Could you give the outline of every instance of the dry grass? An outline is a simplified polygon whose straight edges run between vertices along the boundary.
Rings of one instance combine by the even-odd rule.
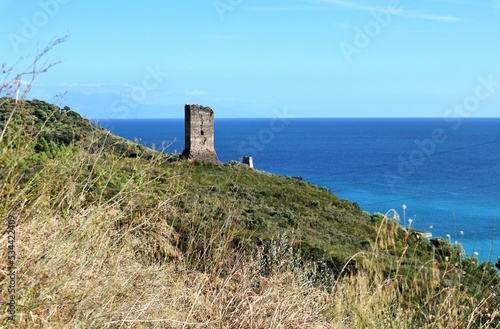
[[[294,244],[292,237],[282,237],[270,248],[239,251],[231,247],[233,222],[238,219],[238,208],[221,215],[210,214],[201,206],[186,212],[172,206],[173,199],[182,197],[182,186],[172,172],[167,192],[160,201],[153,204],[144,203],[149,194],[154,192],[156,179],[150,175],[151,166],[144,166],[111,200],[88,204],[84,193],[75,182],[86,178],[86,188],[103,181],[93,179],[84,169],[90,166],[107,168],[106,175],[113,176],[117,163],[101,154],[91,154],[81,151],[67,151],[64,157],[51,160],[23,188],[12,184],[20,179],[12,166],[2,182],[2,194],[11,201],[2,204],[1,215],[14,214],[17,218],[17,326],[25,328],[413,328],[467,328],[477,324],[476,320],[488,312],[486,300],[480,305],[456,287],[443,287],[439,285],[442,272],[433,263],[421,268],[414,277],[406,277],[400,272],[401,263],[392,264],[392,276],[384,275],[379,259],[394,243],[394,226],[382,221],[378,240],[370,252],[353,256],[365,269],[336,280],[331,294],[311,279],[317,268],[301,261],[290,246]],[[191,234],[185,237],[184,252],[179,249],[179,237],[172,226],[175,221],[191,229]],[[203,231],[196,219],[208,215],[220,224]],[[1,268],[6,269],[6,247],[0,249]],[[1,295],[6,296],[7,280],[2,276]],[[23,159],[3,158],[3,162],[22,163]],[[7,235],[2,234],[0,245],[6,246]],[[9,326],[5,313],[1,319],[4,326]],[[229,209],[232,205],[221,199],[222,206]]]
[[[113,219],[120,215],[114,207],[91,209],[68,219],[41,213],[31,218],[29,223],[19,225],[17,234],[18,268],[18,326],[27,328],[94,327],[144,327],[181,328],[197,326],[207,327],[248,328],[274,327],[279,328],[305,327],[316,323],[322,318],[314,298],[321,294],[312,290],[294,274],[285,272],[274,273],[266,277],[250,272],[259,265],[259,259],[237,260],[224,277],[188,270],[186,265],[180,257],[167,263],[146,265],[137,258],[138,246],[143,242],[132,234],[133,228],[117,236]],[[175,247],[170,245],[172,256],[180,255]],[[6,260],[5,247],[0,255]],[[2,296],[7,295],[3,285]]]
[[[1,215],[14,214],[17,220],[16,238],[17,276],[17,326],[28,328],[60,328],[147,327],[170,328],[206,327],[247,328],[274,327],[278,328],[311,327],[321,322],[321,308],[317,305],[323,292],[314,290],[306,280],[300,280],[299,274],[283,270],[263,276],[256,269],[262,267],[263,253],[240,255],[229,247],[233,217],[218,218],[221,224],[208,233],[197,227],[197,219],[205,209],[200,208],[184,213],[171,205],[172,199],[181,195],[176,175],[172,175],[168,192],[159,203],[147,204],[146,200],[155,187],[155,177],[151,177],[148,166],[144,167],[110,200],[89,204],[85,192],[103,181],[95,179],[83,168],[108,168],[104,175],[112,176],[117,163],[101,154],[90,154],[80,151],[67,152],[63,157],[48,161],[24,186],[15,186],[19,179],[15,165],[4,171],[6,179],[2,181],[2,194],[10,201],[2,204]],[[171,226],[175,220],[192,229],[193,234],[187,237],[187,250],[197,255],[183,254],[178,248],[178,239]],[[3,158],[3,163],[22,163],[26,154],[11,152],[11,159]],[[6,270],[7,248],[0,248],[1,267]],[[6,271],[3,271],[1,290],[3,296],[7,296]],[[193,261],[203,262],[208,271],[194,270]],[[205,239],[205,251],[199,254],[199,239]],[[7,246],[7,235],[3,234],[0,242],[2,246]],[[83,180],[86,188],[82,189],[75,183]],[[1,322],[8,324],[5,313]]]

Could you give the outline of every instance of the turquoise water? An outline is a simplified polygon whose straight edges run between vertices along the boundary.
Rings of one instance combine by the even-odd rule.
[[[337,195],[357,203],[366,211],[384,213],[393,208],[400,214],[402,224],[412,222],[412,226],[461,243],[468,255],[476,255],[482,260],[497,260],[500,255],[500,224],[497,219],[500,212],[500,119],[458,119],[452,123],[440,119],[275,119],[220,119],[215,121],[215,148],[220,160],[226,162],[239,159],[246,155],[253,156],[256,169],[263,170],[280,175],[301,176],[306,180],[329,189]],[[101,121],[102,125],[119,135],[129,139],[139,138],[143,144],[160,148],[162,144],[171,146],[165,151],[181,153],[184,147],[184,127],[182,119],[132,119]]]

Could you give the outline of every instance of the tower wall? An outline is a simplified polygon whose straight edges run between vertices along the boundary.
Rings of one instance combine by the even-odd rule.
[[[242,163],[247,165],[251,168],[254,168],[253,159],[253,157],[249,156],[244,156],[242,159]]]
[[[214,111],[209,107],[197,105],[185,105],[185,149],[182,155],[188,159],[214,161],[218,161],[214,146]]]

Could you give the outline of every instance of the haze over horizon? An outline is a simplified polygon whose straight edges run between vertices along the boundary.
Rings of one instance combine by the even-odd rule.
[[[218,118],[241,117],[500,117],[500,42],[500,0],[473,1],[469,0],[392,0],[378,1],[315,0],[265,1],[224,0],[169,2],[154,1],[109,3],[96,1],[42,0],[21,4],[12,0],[0,0],[2,64],[17,65],[14,69],[23,69],[34,59],[38,48],[43,49],[50,41],[70,33],[68,40],[49,52],[50,60],[63,62],[37,78],[28,98],[36,98],[69,106],[88,118],[181,118],[184,104],[198,103],[214,108]],[[60,100],[53,96],[66,93]]]

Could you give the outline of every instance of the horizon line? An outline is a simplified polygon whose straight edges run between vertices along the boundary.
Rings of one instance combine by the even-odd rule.
[[[285,119],[459,119],[457,118],[466,120],[473,119],[500,119],[500,116],[487,116],[467,117],[469,118],[461,117],[454,117],[446,118],[438,116],[418,117],[409,116],[407,117],[401,116],[373,117],[369,116],[363,117],[326,117],[328,116],[320,117],[291,116],[293,117],[282,117]],[[90,120],[142,120],[165,119],[184,119],[184,117],[147,117],[113,118],[93,118],[87,117],[86,118]],[[276,116],[264,117],[227,117],[216,117],[215,120],[222,119],[270,119],[277,118]]]

